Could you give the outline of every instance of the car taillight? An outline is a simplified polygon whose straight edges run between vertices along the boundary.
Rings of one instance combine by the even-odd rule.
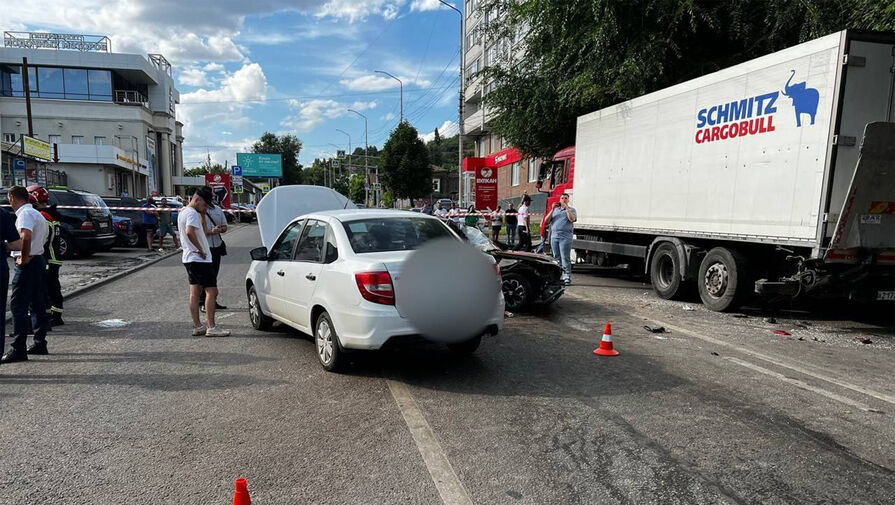
[[[94,225],[93,221],[89,220],[86,220],[80,225],[79,229],[84,230],[94,230]]]
[[[394,291],[391,278],[389,272],[362,272],[355,274],[356,282],[361,295],[365,299],[372,302],[387,305],[395,305]]]

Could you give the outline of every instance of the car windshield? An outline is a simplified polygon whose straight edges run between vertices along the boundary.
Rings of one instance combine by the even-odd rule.
[[[413,217],[401,218],[370,218],[346,222],[342,223],[352,248],[355,254],[416,249],[424,243],[430,240],[442,238],[452,238],[453,236],[448,228],[437,220]]]
[[[486,251],[499,249],[484,233],[477,228],[468,226],[461,226],[461,232],[466,238],[469,243],[482,250]]]

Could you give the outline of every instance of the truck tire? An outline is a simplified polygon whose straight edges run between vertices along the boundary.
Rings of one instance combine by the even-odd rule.
[[[706,254],[700,265],[697,282],[700,298],[705,306],[714,311],[723,312],[735,310],[750,297],[754,289],[754,285],[749,279],[747,262],[743,256],[736,251],[722,247],[715,247]]]
[[[650,279],[654,290],[662,299],[681,299],[686,293],[686,285],[682,280],[680,268],[680,259],[675,245],[669,242],[662,242],[656,249],[652,256],[650,263]]]

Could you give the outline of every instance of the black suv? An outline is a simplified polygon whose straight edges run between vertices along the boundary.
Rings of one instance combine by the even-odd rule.
[[[84,209],[69,209],[61,208],[57,209],[61,217],[62,230],[60,246],[60,253],[61,259],[70,259],[76,254],[84,256],[88,256],[98,251],[109,249],[116,242],[116,237],[112,223],[112,214],[99,196],[88,192],[66,189],[48,189],[50,196],[49,205],[91,207]],[[8,189],[1,189],[0,194],[0,205],[8,206]]]

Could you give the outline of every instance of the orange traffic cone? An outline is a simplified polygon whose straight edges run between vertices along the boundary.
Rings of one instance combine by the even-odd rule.
[[[613,349],[613,344],[611,334],[611,323],[607,323],[605,327],[601,342],[599,347],[593,351],[595,355],[606,356],[615,356],[619,355],[619,352]]]
[[[251,500],[247,488],[247,480],[244,478],[238,478],[235,482],[235,491],[233,501],[233,505],[251,505]]]

